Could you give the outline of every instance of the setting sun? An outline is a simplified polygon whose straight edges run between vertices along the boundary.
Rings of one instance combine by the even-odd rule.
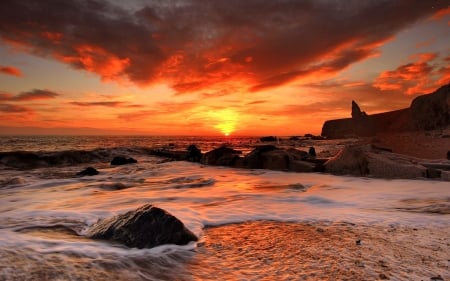
[[[239,116],[237,112],[231,109],[223,109],[221,110],[209,111],[208,114],[214,124],[213,127],[221,131],[225,136],[229,136],[230,134],[236,130],[236,125],[239,118]]]

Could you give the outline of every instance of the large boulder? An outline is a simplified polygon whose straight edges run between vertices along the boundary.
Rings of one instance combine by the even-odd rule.
[[[95,168],[91,167],[88,167],[82,171],[79,172],[75,175],[78,176],[91,176],[98,175],[99,173]]]
[[[327,161],[324,165],[325,171],[333,174],[342,175],[371,176],[385,178],[404,178],[408,179],[412,178],[427,177],[427,168],[419,164],[420,160],[416,158],[389,152],[385,150],[379,149],[369,144],[367,145],[357,145],[347,146],[334,157]]]
[[[188,151],[187,160],[191,162],[200,162],[201,158],[202,158],[202,154],[200,149],[195,145],[192,144],[188,146],[187,151]]]
[[[133,158],[127,158],[119,156],[120,157],[114,157],[110,164],[113,165],[123,165],[127,164],[138,163],[136,162],[138,161]]]
[[[242,152],[231,148],[226,146],[222,146],[220,147],[212,150],[204,154],[201,160],[201,164],[211,165],[230,166],[234,164],[239,156]]]
[[[264,169],[285,171],[306,172],[313,172],[315,164],[303,161],[309,157],[307,152],[299,150],[292,148],[286,149],[280,149],[272,145],[265,145],[256,147],[245,159],[249,169]]]
[[[277,138],[274,136],[263,136],[265,137],[261,137],[260,140],[262,142],[273,142],[277,141]]]
[[[101,220],[92,226],[87,233],[88,237],[94,239],[110,240],[121,243],[129,247],[144,248],[150,248],[165,244],[185,245],[191,241],[197,241],[198,239],[191,231],[186,228],[182,222],[175,217],[164,210],[148,204],[134,210],[114,217]]]

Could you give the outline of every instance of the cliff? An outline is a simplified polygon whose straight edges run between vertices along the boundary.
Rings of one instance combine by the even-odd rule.
[[[403,109],[376,114],[369,115],[362,111],[356,102],[352,101],[352,107],[351,118],[338,119],[326,121],[322,128],[322,136],[329,138],[342,138],[354,136],[373,136],[382,133],[412,131],[432,130],[437,129],[444,128],[450,125],[450,83],[440,88],[433,93],[416,97],[412,102],[410,107]]]

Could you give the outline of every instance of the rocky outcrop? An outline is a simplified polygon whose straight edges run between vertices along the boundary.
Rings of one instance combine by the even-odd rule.
[[[200,162],[203,164],[209,165],[230,166],[234,166],[234,164],[237,160],[242,152],[240,151],[235,150],[229,147],[223,146],[220,147],[212,150],[204,154]]]
[[[165,244],[185,245],[191,241],[197,241],[198,239],[191,231],[187,229],[181,221],[164,210],[150,205],[145,205],[137,209],[118,216],[101,220],[92,226],[87,233],[88,238],[96,239],[109,240],[121,243],[129,247],[144,248],[150,248]]]
[[[293,148],[287,149],[280,149],[272,145],[263,145],[255,148],[249,155],[244,158],[244,162],[246,163],[248,168],[253,169],[265,169],[285,171],[306,172],[314,172],[316,164],[311,162],[307,162],[309,156],[307,152],[299,150]]]
[[[277,141],[277,138],[273,136],[264,136],[266,137],[261,137],[260,140],[262,142],[273,142]]]
[[[444,128],[450,125],[450,84],[440,88],[432,94],[424,95],[418,97],[413,100],[410,107],[408,108],[376,114],[369,115],[362,111],[356,102],[352,101],[352,118],[339,119],[326,121],[322,128],[322,136],[329,138],[343,138],[351,136],[372,136],[381,133],[422,130],[430,130]]]
[[[78,176],[91,176],[98,175],[99,173],[95,168],[91,167],[88,167],[82,171],[79,172],[75,175]]]
[[[428,168],[424,165],[420,164],[421,159],[416,158],[390,152],[373,146],[369,144],[366,145],[357,145],[347,146],[334,157],[329,160],[324,164],[325,172],[340,175],[370,176],[382,178],[403,178],[407,179],[420,178],[440,178],[441,172],[434,168]]]
[[[137,163],[137,162],[138,161],[133,158],[128,158],[122,157],[118,156],[120,157],[114,157],[110,164],[113,165],[121,165]]]
[[[189,145],[187,149],[188,153],[187,156],[187,160],[191,162],[200,162],[202,155],[201,150],[194,145]]]
[[[444,127],[450,125],[450,83],[446,86],[442,87],[435,92],[431,94],[420,96],[414,99],[410,107],[412,119],[412,124],[415,130],[431,130]]]

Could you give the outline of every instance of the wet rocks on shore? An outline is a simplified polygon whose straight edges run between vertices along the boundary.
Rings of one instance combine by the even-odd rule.
[[[111,218],[107,218],[99,221],[92,226],[86,236],[93,239],[108,240],[120,243],[129,247],[142,248],[150,248],[165,244],[185,245],[192,241],[197,241],[198,239],[182,222],[172,215],[164,210],[148,204],[137,209]]]

